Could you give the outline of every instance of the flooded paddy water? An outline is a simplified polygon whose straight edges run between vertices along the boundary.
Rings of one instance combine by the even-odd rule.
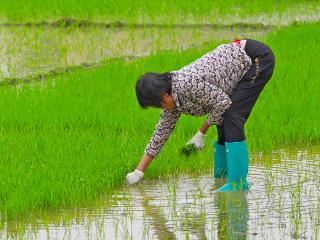
[[[42,74],[50,74],[68,70],[68,68],[81,65],[86,66],[101,64],[104,61],[111,58],[131,58],[149,55],[162,50],[181,50],[196,46],[200,46],[206,42],[224,40],[231,40],[236,37],[247,37],[263,39],[271,29],[267,27],[259,28],[250,25],[242,27],[236,26],[230,26],[226,28],[222,28],[208,25],[153,26],[147,27],[108,27],[104,26],[96,27],[62,27],[42,25],[38,26],[0,26],[0,79],[23,79]]]
[[[81,208],[43,212],[25,217],[18,220],[3,223],[0,235],[1,239],[320,239],[320,180],[319,176],[320,158],[320,147],[311,147],[301,150],[283,150],[275,151],[271,154],[259,154],[251,156],[249,174],[250,188],[249,192],[223,193],[217,193],[213,191],[225,183],[225,179],[212,179],[211,171],[199,176],[186,175],[164,180],[150,181],[145,180],[137,186],[117,189],[117,194],[101,200],[97,207]]]

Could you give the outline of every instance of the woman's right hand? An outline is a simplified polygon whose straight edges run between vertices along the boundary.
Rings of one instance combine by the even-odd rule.
[[[132,172],[127,174],[126,178],[128,186],[129,185],[134,185],[141,181],[143,177],[144,173],[143,172],[136,169]]]

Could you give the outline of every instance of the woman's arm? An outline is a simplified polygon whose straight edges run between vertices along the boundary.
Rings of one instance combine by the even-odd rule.
[[[129,185],[133,185],[141,181],[142,177],[143,179],[144,172],[148,166],[152,161],[160,152],[165,143],[168,139],[175,127],[178,120],[180,116],[180,112],[176,110],[172,112],[167,110],[163,109],[160,115],[160,119],[156,126],[155,132],[154,132],[149,143],[145,149],[144,154],[140,162],[135,170],[127,175],[127,182]]]
[[[142,172],[146,171],[145,170],[154,158],[145,153],[144,154],[141,160],[136,169]]]
[[[211,125],[208,125],[210,124],[206,121],[205,121],[199,130],[202,134],[206,134],[206,133],[208,129]]]
[[[179,118],[180,118],[181,113],[177,110],[173,110],[175,111],[171,112],[165,109],[163,109],[160,115],[160,119],[155,128],[155,130],[144,152],[148,155],[153,158],[156,158],[159,153],[173,131]]]

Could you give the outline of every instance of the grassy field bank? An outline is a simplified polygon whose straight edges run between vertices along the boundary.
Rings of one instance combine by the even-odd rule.
[[[10,217],[16,214],[44,207],[57,207],[80,204],[86,201],[90,201],[124,183],[125,174],[134,168],[138,162],[159,118],[159,110],[155,109],[146,111],[140,109],[136,100],[134,86],[137,77],[147,71],[167,71],[178,69],[216,47],[220,42],[215,42],[197,49],[191,49],[181,52],[166,51],[147,57],[128,62],[122,60],[112,61],[106,66],[85,71],[80,70],[53,78],[42,84],[26,85],[19,87],[0,87],[0,155],[0,203],[3,213]],[[276,149],[292,144],[305,144],[319,143],[320,134],[318,102],[320,68],[316,67],[320,61],[319,47],[320,37],[320,24],[307,24],[277,31],[267,39],[267,43],[274,51],[276,58],[276,69],[272,79],[261,96],[249,120],[246,130],[251,152]],[[159,157],[154,162],[146,174],[146,178],[157,178],[179,173],[207,171],[212,168],[212,143],[216,136],[215,129],[210,130],[206,139],[206,149],[198,154],[189,158],[179,156],[179,149],[196,131],[205,118],[196,118],[189,116],[182,116],[174,132]]]
[[[105,0],[107,1],[95,0],[90,1],[82,0],[70,0],[66,1],[60,0],[45,1],[37,0],[24,1],[14,0],[2,0],[0,3],[0,22],[27,22],[54,21],[58,19],[65,18],[85,19],[97,21],[110,22],[118,21],[128,23],[150,23],[161,24],[165,23],[169,24],[174,23],[223,23],[240,21],[237,17],[242,17],[241,21],[249,17],[255,17],[255,23],[260,22],[267,24],[272,18],[274,22],[279,22],[282,15],[286,18],[302,15],[310,16],[319,6],[319,1],[315,0],[287,0],[275,1],[277,0],[264,1],[260,0],[256,1],[244,0],[240,2],[235,0],[229,1],[218,0],[204,1],[199,0],[189,1],[178,1],[168,0],[162,1],[158,0],[154,1],[142,0],[125,0],[120,2],[115,0]]]

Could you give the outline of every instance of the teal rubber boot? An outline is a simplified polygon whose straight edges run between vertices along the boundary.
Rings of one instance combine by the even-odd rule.
[[[226,153],[226,149],[225,145],[220,145],[216,140],[213,144],[214,156],[213,155],[214,165],[214,178],[226,178],[227,176],[227,164]]]
[[[225,142],[226,147],[227,169],[228,169],[227,176],[227,183],[220,188],[215,191],[219,192],[234,191],[244,190],[248,190],[249,185],[247,181],[248,170],[249,162],[248,150],[246,140],[239,142]]]

